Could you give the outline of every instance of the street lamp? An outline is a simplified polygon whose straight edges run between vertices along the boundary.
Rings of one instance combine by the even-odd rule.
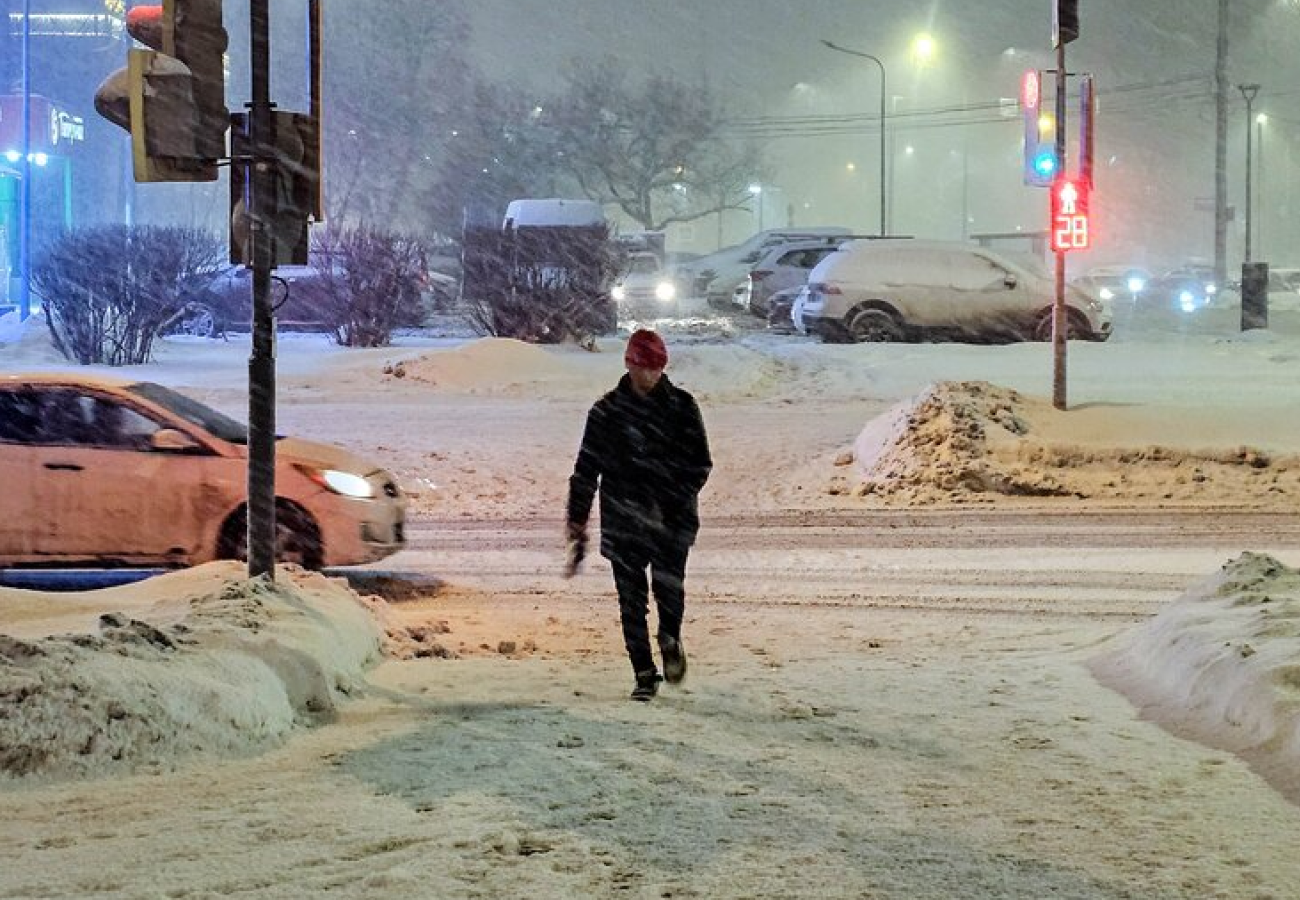
[[[1261,86],[1257,84],[1239,84],[1238,88],[1246,102],[1246,117],[1247,121],[1246,138],[1246,163],[1245,170],[1246,186],[1245,209],[1245,237],[1244,260],[1249,263],[1252,259],[1252,160],[1253,150],[1251,125],[1252,121],[1252,104]]]
[[[880,71],[880,99],[879,108],[880,130],[879,148],[880,170],[879,235],[883,237],[886,233],[886,120],[886,87],[887,77],[884,64],[874,55],[842,47],[824,39],[820,42],[830,49],[870,60],[878,66]]]

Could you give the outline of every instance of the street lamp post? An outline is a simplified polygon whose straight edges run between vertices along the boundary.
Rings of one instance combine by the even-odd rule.
[[[1255,228],[1258,245],[1262,254],[1268,259],[1266,243],[1263,226],[1265,218],[1264,211],[1264,199],[1266,195],[1265,173],[1264,130],[1268,117],[1265,113],[1261,113],[1255,117],[1256,129],[1256,165],[1258,172],[1258,187],[1257,191],[1260,201],[1260,221]]]
[[[1246,134],[1245,197],[1245,237],[1244,258],[1245,262],[1252,262],[1252,158],[1253,154],[1252,131],[1252,104],[1261,86],[1257,84],[1239,84],[1238,88],[1246,102],[1247,124]]]
[[[842,47],[823,39],[821,43],[830,49],[870,60],[878,66],[880,71],[880,100],[879,104],[880,136],[879,144],[880,172],[879,234],[883,237],[886,233],[886,164],[887,160],[886,147],[886,116],[887,77],[884,64],[874,55]]]

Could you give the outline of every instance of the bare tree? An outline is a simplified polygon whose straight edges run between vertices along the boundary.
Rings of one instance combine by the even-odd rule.
[[[325,74],[328,111],[325,121],[326,196],[331,218],[370,222],[413,231],[427,227],[427,216],[419,203],[437,176],[440,157],[453,129],[453,111],[463,108],[468,80],[461,52],[469,30],[460,7],[441,0],[396,0],[382,4],[382,12],[370,3],[333,4],[326,19],[327,40],[332,48]]]
[[[561,151],[563,166],[590,198],[615,205],[648,230],[660,230],[672,223],[692,221],[723,210],[745,208],[748,184],[763,175],[761,155],[755,146],[726,138],[724,112],[708,88],[687,84],[667,75],[656,75],[637,85],[630,84],[622,68],[611,62],[577,65],[570,74],[566,91],[545,114]]]

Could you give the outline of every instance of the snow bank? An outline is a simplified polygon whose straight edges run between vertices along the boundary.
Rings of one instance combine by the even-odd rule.
[[[436,351],[386,367],[385,376],[429,384],[448,391],[474,393],[492,392],[555,381],[582,377],[581,369],[562,352],[508,338],[482,338],[453,349]]]
[[[66,364],[66,360],[53,346],[44,315],[38,314],[30,316],[25,320],[20,320],[18,312],[14,311],[0,317],[0,367],[13,368],[22,365],[60,363]]]
[[[1289,797],[1300,797],[1300,572],[1266,555],[1244,553],[1124,638],[1123,646],[1093,661],[1093,671],[1101,681],[1129,698],[1145,715],[1209,745],[1241,754]]]
[[[363,671],[379,659],[382,634],[373,616],[349,589],[320,575],[282,567],[275,584],[244,579],[238,563],[218,563],[161,577],[144,586],[75,595],[44,595],[54,617],[64,597],[83,616],[97,605],[103,611],[85,633],[23,638],[0,634],[0,777],[88,777],[147,766],[165,768],[190,755],[245,755],[272,747],[297,727],[330,721],[340,699],[357,689]],[[0,619],[10,621],[10,606],[22,613],[26,634],[33,634],[31,593],[0,589]],[[132,590],[141,590],[157,602],[141,608]]]
[[[1118,446],[1098,445],[1089,431],[1109,415],[1090,416],[1088,410],[1058,411],[1046,400],[983,382],[941,382],[869,422],[855,441],[853,455],[859,478],[854,494],[907,503],[939,503],[988,502],[1000,496],[1043,497],[1060,496],[1122,501],[1142,499],[1210,505],[1290,506],[1300,494],[1300,456],[1276,456],[1252,447],[1198,450],[1124,442],[1124,435],[1109,434]]]

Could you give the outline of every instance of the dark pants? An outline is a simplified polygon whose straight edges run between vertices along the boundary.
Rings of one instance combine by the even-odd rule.
[[[680,640],[685,598],[684,581],[689,545],[668,541],[652,549],[632,549],[611,555],[614,578],[619,597],[622,625],[626,648],[634,670],[638,673],[656,670],[649,635],[647,618],[649,594],[651,589],[658,609],[658,635],[661,640],[666,637]],[[651,571],[648,585],[646,572],[647,567]]]

